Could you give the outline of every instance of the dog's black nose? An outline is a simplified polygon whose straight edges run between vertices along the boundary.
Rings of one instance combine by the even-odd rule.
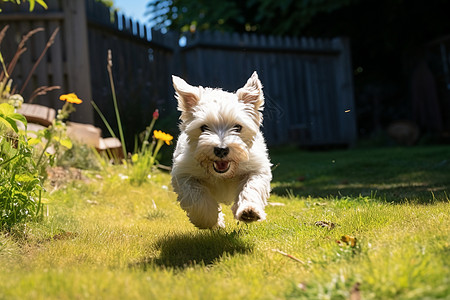
[[[217,157],[222,158],[223,158],[228,155],[229,151],[229,150],[228,146],[227,148],[214,147],[214,153]]]

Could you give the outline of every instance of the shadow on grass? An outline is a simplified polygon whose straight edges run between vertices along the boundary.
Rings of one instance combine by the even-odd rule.
[[[425,184],[421,185],[382,185],[377,186],[369,184],[366,185],[362,184],[354,187],[350,184],[348,186],[324,184],[321,186],[312,185],[308,187],[306,182],[304,185],[300,186],[296,184],[284,184],[273,189],[272,194],[285,197],[291,196],[321,198],[350,196],[351,197],[366,196],[383,201],[397,203],[411,202],[418,204],[429,204],[437,201],[448,202],[450,194],[450,185],[444,183],[437,185],[429,185]]]
[[[131,266],[141,268],[145,270],[151,266],[170,267],[178,269],[183,269],[190,266],[198,264],[203,265],[208,265],[213,263],[224,255],[233,255],[241,253],[248,253],[252,251],[254,245],[241,239],[239,233],[234,231],[230,233],[222,231],[198,231],[200,232],[168,235],[158,240],[155,244],[156,250],[160,251],[159,257],[153,258],[146,258]]]
[[[381,201],[400,203],[405,201],[424,204],[439,201],[449,201],[450,191],[450,169],[449,150],[448,146],[437,146],[433,147],[395,148],[355,149],[345,151],[311,152],[292,151],[272,155],[272,161],[280,166],[273,171],[274,178],[272,194],[283,196],[295,195],[301,197],[323,197],[321,198],[348,196],[372,196]]]

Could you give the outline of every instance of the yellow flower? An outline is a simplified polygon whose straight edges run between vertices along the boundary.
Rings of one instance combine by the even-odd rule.
[[[81,104],[83,101],[80,99],[78,97],[75,93],[68,93],[70,94],[65,94],[61,95],[59,99],[63,101],[68,101],[66,102],[77,104]]]
[[[170,145],[173,138],[174,137],[169,134],[165,133],[159,130],[154,130],[154,136],[155,138],[160,140],[164,142],[168,145]]]

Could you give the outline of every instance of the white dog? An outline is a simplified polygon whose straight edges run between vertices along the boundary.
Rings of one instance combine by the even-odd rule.
[[[233,203],[232,212],[237,220],[245,222],[261,221],[266,219],[265,207],[270,193],[271,167],[264,138],[260,130],[264,100],[261,83],[255,71],[245,85],[235,93],[231,93],[216,89],[191,86],[179,77],[173,76],[173,82],[178,102],[178,108],[181,112],[180,134],[173,157],[172,184],[178,196],[178,200],[192,223],[199,228],[213,228],[225,226],[220,203],[229,204]]]

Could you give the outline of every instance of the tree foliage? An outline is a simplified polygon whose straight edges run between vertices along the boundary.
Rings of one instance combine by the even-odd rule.
[[[47,6],[44,0],[7,0],[3,0],[0,2],[11,2],[16,4],[19,5],[22,3],[29,2],[29,10],[32,11],[34,10],[36,2],[45,9],[47,9]],[[1,8],[0,11],[1,13]]]
[[[95,1],[103,3],[106,6],[110,8],[114,8],[114,0],[97,0]]]
[[[323,13],[328,13],[361,0],[249,0],[245,1],[239,0],[200,0],[196,1],[186,0],[154,0],[148,4],[149,9],[147,13],[150,17],[150,22],[154,24],[156,28],[167,28],[182,32],[200,30],[220,30],[242,32],[255,32],[267,34],[290,35],[300,35],[304,27],[309,24],[316,15]]]

